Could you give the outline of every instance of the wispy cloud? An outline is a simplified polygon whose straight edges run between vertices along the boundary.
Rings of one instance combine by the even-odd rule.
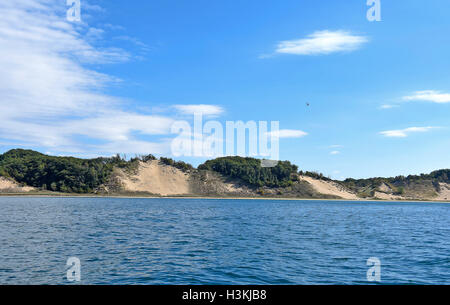
[[[125,27],[119,25],[115,25],[108,23],[107,23],[103,25],[104,28],[109,29],[115,31],[121,31],[125,30]]]
[[[152,50],[152,48],[138,39],[138,38],[126,35],[121,35],[123,36],[118,36],[114,37],[114,39],[119,40],[126,41],[131,43],[138,47],[142,52],[146,53]]]
[[[411,127],[407,128],[398,130],[391,130],[380,132],[381,135],[388,137],[392,137],[403,138],[408,136],[412,133],[420,133],[427,132],[431,130],[437,128],[435,127]]]
[[[70,23],[65,18],[66,5],[64,1],[32,0],[0,1],[0,71],[0,121],[0,140],[32,146],[45,147],[55,151],[85,152],[90,149],[97,152],[122,152],[129,149],[152,148],[161,148],[161,144],[136,140],[135,135],[164,135],[170,132],[171,118],[134,113],[126,110],[125,101],[105,93],[107,87],[119,81],[112,76],[94,71],[88,64],[92,63],[99,64],[125,62],[132,56],[126,51],[119,48],[103,48],[95,46],[96,40],[101,38],[105,30],[91,27],[85,23]],[[80,137],[93,139],[90,145],[78,139]],[[84,3],[85,10],[89,7]],[[93,7],[97,12],[99,8]]]
[[[349,31],[318,31],[311,34],[304,38],[300,39],[283,41],[278,44],[275,52],[282,54],[307,55],[323,55],[338,52],[347,52],[356,50],[369,41],[368,37],[353,34]]]
[[[340,151],[334,150],[336,151],[332,151],[331,150],[330,155],[336,155],[340,154]]]
[[[424,101],[436,103],[450,103],[450,93],[443,93],[439,91],[429,90],[425,90],[427,91],[418,91],[409,96],[405,96],[404,95],[403,100],[408,101]]]
[[[193,114],[200,114],[208,116],[216,116],[221,114],[225,111],[222,107],[215,105],[197,104],[199,105],[178,105],[172,106],[175,108],[180,112],[184,114],[192,115]]]
[[[281,129],[278,131],[268,132],[268,135],[280,138],[300,138],[308,135],[309,134],[301,130]]]
[[[399,107],[399,105],[387,104],[383,104],[385,105],[381,105],[380,108],[380,109],[387,110],[385,109],[390,109]]]

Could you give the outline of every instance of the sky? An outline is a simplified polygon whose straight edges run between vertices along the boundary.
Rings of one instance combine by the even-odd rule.
[[[0,153],[15,148],[32,149],[52,155],[69,155],[87,158],[99,156],[147,154],[171,156],[171,144],[175,136],[170,128],[178,120],[192,121],[193,111],[201,111],[206,119],[219,121],[225,126],[225,121],[278,121],[280,125],[280,160],[290,160],[304,170],[317,171],[336,179],[418,174],[449,167],[450,161],[450,18],[450,3],[446,0],[381,0],[381,21],[369,22],[367,0],[277,1],[255,0],[161,0],[155,1],[81,0],[80,21],[67,19],[67,0],[16,0],[0,1]],[[198,165],[209,158],[180,156],[176,158]]]

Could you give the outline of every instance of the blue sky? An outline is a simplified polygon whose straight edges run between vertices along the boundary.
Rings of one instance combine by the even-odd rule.
[[[86,157],[119,153],[170,155],[169,144],[173,136],[168,130],[173,120],[186,119],[188,113],[179,105],[209,105],[218,121],[279,121],[281,129],[298,131],[297,135],[280,139],[280,158],[290,160],[305,170],[316,170],[335,178],[385,176],[415,174],[449,167],[450,161],[450,72],[450,5],[447,0],[381,0],[381,22],[369,22],[366,17],[368,7],[365,0],[281,1],[223,1],[143,1],[81,0],[81,22],[67,22],[65,0],[22,0],[0,4],[0,68],[3,72],[0,78],[0,152],[19,147],[35,149],[45,153]],[[206,158],[181,158],[196,165]]]

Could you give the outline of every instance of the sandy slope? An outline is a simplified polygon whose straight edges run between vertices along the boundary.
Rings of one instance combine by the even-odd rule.
[[[34,188],[30,187],[23,187],[14,181],[7,179],[3,177],[0,177],[0,192],[28,192],[34,190]]]
[[[381,192],[386,193],[391,193],[392,191],[392,190],[386,183],[382,183],[378,188]]]
[[[337,196],[341,197],[343,199],[360,199],[355,195],[357,194],[352,193],[344,188],[344,187],[334,182],[332,182],[321,180],[316,179],[306,176],[300,176],[299,179],[307,182],[312,185],[314,189],[318,192],[322,194],[325,194]]]
[[[173,167],[161,164],[156,160],[145,163],[141,161],[139,167],[137,174],[132,176],[123,174],[118,177],[125,190],[132,192],[146,192],[163,196],[184,195],[190,194],[189,181],[189,176],[180,170]]]
[[[450,184],[442,183],[440,183],[440,186],[441,190],[438,196],[438,197],[432,199],[434,200],[436,200],[441,201],[439,200],[445,201],[449,201],[450,199]]]
[[[404,200],[405,198],[401,196],[382,192],[375,192],[374,197],[377,198],[384,200]]]
[[[6,179],[2,177],[0,177],[0,190],[8,190],[17,188],[19,186],[16,183]]]

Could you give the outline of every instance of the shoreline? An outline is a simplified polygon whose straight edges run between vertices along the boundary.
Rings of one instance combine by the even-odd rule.
[[[197,197],[195,196],[149,196],[135,195],[137,196],[127,195],[89,195],[79,194],[81,195],[73,194],[37,194],[15,193],[0,193],[0,198],[5,197],[18,197],[16,198],[25,197],[48,198],[89,198],[122,199],[191,199],[214,200],[268,200],[291,201],[322,201],[345,202],[374,202],[417,203],[450,203],[450,201],[418,200],[419,199],[403,200],[369,199],[349,199],[305,198],[271,198],[267,197],[263,198],[255,197],[218,197],[210,196],[212,197],[202,196]]]

